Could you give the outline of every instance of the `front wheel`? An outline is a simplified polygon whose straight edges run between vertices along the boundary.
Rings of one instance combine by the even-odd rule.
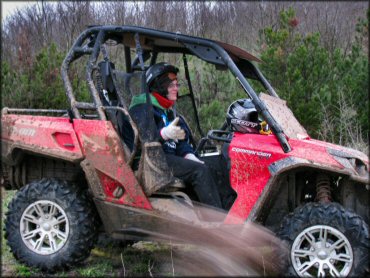
[[[87,197],[86,191],[66,182],[55,179],[45,179],[29,184],[17,192],[10,204],[5,223],[5,236],[12,252],[16,259],[29,266],[38,268],[45,271],[54,271],[67,268],[83,260],[88,257],[96,239],[97,229],[97,216],[92,201]]]
[[[354,213],[345,209],[337,203],[309,203],[304,206],[296,209],[295,211],[284,218],[279,233],[280,238],[288,242],[290,249],[290,262],[288,270],[288,275],[301,276],[315,276],[319,277],[328,276],[361,276],[364,272],[368,263],[369,241],[369,234],[368,227],[361,217]]]

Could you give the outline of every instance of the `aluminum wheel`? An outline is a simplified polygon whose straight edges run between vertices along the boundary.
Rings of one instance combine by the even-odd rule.
[[[319,277],[330,276],[340,276],[340,277],[348,275],[353,265],[353,254],[351,246],[347,238],[338,230],[332,227],[324,225],[316,225],[305,229],[297,236],[292,245],[291,254],[292,265],[299,276],[315,276]]]
[[[34,252],[43,255],[50,255],[60,250],[65,244],[68,238],[69,232],[69,223],[65,211],[60,206],[53,202],[46,200],[40,200],[29,205],[22,214],[20,224],[20,232],[23,241],[28,248]]]

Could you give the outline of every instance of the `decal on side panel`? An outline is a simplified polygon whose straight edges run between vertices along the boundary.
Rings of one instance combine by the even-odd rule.
[[[252,155],[257,155],[257,156],[269,159],[272,155],[273,154],[269,153],[258,151],[251,150],[239,148],[233,147],[232,150],[234,152],[244,153]]]

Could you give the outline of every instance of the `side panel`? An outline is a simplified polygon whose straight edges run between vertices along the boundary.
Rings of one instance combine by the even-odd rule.
[[[95,189],[94,193],[95,197],[109,202],[147,209],[152,209],[150,203],[145,195],[132,170],[129,165],[127,165],[122,143],[112,125],[109,121],[93,120],[85,120],[75,119],[74,124],[75,130],[82,147],[82,151],[86,158],[82,166],[84,169],[90,184]],[[100,183],[103,188],[98,189]]]
[[[244,222],[247,218],[253,207],[271,176],[268,167],[271,163],[284,157],[284,153],[280,145],[275,136],[267,136],[255,134],[238,134],[236,133],[229,147],[229,154],[231,162],[230,179],[231,186],[237,192],[237,198],[230,210],[225,222],[229,224],[239,224]],[[271,147],[267,150],[263,151],[260,144],[255,144],[263,139]]]
[[[39,116],[4,114],[1,119],[2,160],[3,159],[5,163],[13,164],[14,162],[13,154],[15,149],[19,149],[46,156],[69,161],[72,162],[77,162],[83,159],[83,155],[77,138],[74,131],[73,127],[68,118]]]
[[[344,167],[335,160],[327,151],[325,146],[310,144],[300,140],[288,140],[292,147],[292,151],[288,153],[284,153],[279,143],[274,135],[245,134],[235,133],[234,137],[229,148],[229,154],[231,161],[230,181],[233,188],[237,193],[237,198],[228,215],[225,222],[231,224],[237,224],[245,221],[250,215],[253,209],[255,211],[259,209],[255,207],[266,186],[274,186],[269,182],[273,176],[270,171],[277,162],[291,157],[297,159],[303,159],[306,166],[326,168],[342,172]]]

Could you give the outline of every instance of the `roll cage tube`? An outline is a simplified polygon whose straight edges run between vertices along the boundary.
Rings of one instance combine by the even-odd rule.
[[[265,88],[266,89],[267,89],[271,96],[275,97],[280,98],[276,92],[273,88],[265,78],[262,74],[259,69],[252,64],[254,70],[256,74],[261,81]]]
[[[273,88],[268,82],[256,66],[251,62],[247,60],[243,59],[240,59],[236,64],[238,68],[242,73],[245,78],[249,78],[254,79],[260,81],[263,86],[271,96],[278,98],[280,98],[279,97],[276,92]]]
[[[117,34],[124,35],[125,33],[133,35],[137,33],[141,35],[146,35],[155,38],[160,38],[171,41],[175,41],[186,47],[181,49],[166,46],[160,47],[152,51],[157,52],[167,50],[188,54],[192,53],[201,59],[214,64],[222,65],[226,65],[240,83],[253,102],[258,112],[262,114],[276,136],[284,152],[290,152],[291,148],[282,129],[269,112],[266,106],[259,98],[239,69],[224,48],[215,42],[210,40],[173,33],[140,27],[128,26],[99,26],[92,27],[82,32],[75,42],[62,64],[61,71],[67,95],[70,101],[72,110],[76,118],[82,118],[78,109],[93,109],[98,111],[99,117],[104,118],[100,110],[101,103],[97,91],[92,82],[90,77],[98,56],[101,44],[105,41],[107,36],[120,42],[123,39]],[[69,65],[75,60],[81,56],[87,54],[91,55],[87,65],[88,81],[88,87],[95,103],[77,102],[74,96],[71,83],[68,76]],[[273,95],[277,95],[270,85],[257,69],[256,73],[268,90]],[[200,47],[202,51],[197,53],[196,47]],[[89,41],[83,45],[87,38]],[[187,47],[188,53],[184,52]]]
[[[99,31],[99,32],[95,42],[92,54],[91,54],[87,63],[86,76],[87,81],[89,89],[91,93],[99,116],[101,120],[106,120],[106,116],[104,111],[103,109],[103,105],[93,81],[92,72],[96,65],[97,59],[101,50],[101,46],[103,42],[105,34],[103,30]]]
[[[92,80],[92,72],[95,66],[96,61],[100,51],[100,47],[105,35],[104,31],[99,29],[98,27],[93,27],[81,33],[71,48],[65,59],[63,61],[61,69],[61,73],[67,96],[70,102],[71,108],[75,118],[80,119],[81,115],[78,109],[97,110],[99,118],[106,121],[106,117],[102,107],[102,104]],[[69,66],[74,61],[82,56],[90,54],[86,70],[87,82],[90,93],[93,97],[94,103],[78,102],[73,93],[72,85],[68,75]],[[84,45],[82,45],[86,39],[90,40]]]
[[[183,54],[183,58],[185,73],[186,78],[188,85],[190,98],[192,103],[192,106],[195,112],[195,119],[197,126],[197,128],[201,136],[204,137],[204,134],[201,128],[198,114],[196,106],[195,101],[194,95],[190,78],[190,74],[189,73],[187,59],[185,54]]]

